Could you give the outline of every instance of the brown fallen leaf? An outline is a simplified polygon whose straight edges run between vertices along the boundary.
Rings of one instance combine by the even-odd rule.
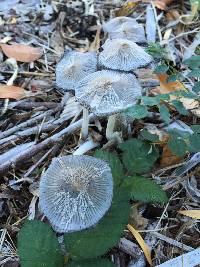
[[[162,157],[161,155],[160,165],[162,168],[170,166],[176,164],[180,163],[183,159],[184,158],[179,157],[172,153],[168,146],[166,144],[163,148]]]
[[[152,90],[153,93],[159,94],[170,93],[176,91],[182,90],[187,91],[183,84],[182,83],[178,81],[172,82],[167,82],[167,80],[169,76],[166,74],[157,74],[157,77],[160,82],[160,86],[157,87]]]
[[[31,96],[34,94],[26,90],[21,87],[10,85],[0,85],[0,100],[1,98],[5,99],[7,98],[11,99],[15,99],[18,100],[26,97]]]
[[[32,47],[27,45],[21,44],[14,44],[10,45],[6,44],[0,44],[1,47],[4,53],[7,57],[16,59],[17,61],[24,62],[32,62],[38,59],[42,56],[43,52],[42,48],[37,47],[37,48]]]
[[[118,16],[126,16],[132,13],[134,8],[137,6],[138,2],[141,2],[138,0],[134,1],[129,1],[124,4],[120,9],[116,11],[115,15]]]

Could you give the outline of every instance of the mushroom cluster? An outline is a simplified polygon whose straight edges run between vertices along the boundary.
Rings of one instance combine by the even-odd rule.
[[[84,53],[78,52],[66,52],[56,67],[56,79],[57,85],[66,91],[73,90],[77,101],[83,106],[83,122],[81,134],[82,139],[88,138],[88,116],[90,111],[95,115],[101,117],[108,117],[108,128],[106,132],[106,136],[108,140],[112,137],[112,130],[114,122],[114,118],[113,114],[117,114],[122,111],[135,104],[138,97],[141,96],[141,87],[133,72],[134,70],[147,65],[152,62],[152,57],[141,47],[137,44],[146,42],[143,26],[137,23],[135,19],[128,17],[117,17],[103,24],[102,29],[108,34],[108,38],[102,46],[102,50],[97,56],[97,52],[88,52]]]
[[[136,104],[138,96],[141,96],[141,87],[137,79],[133,73],[133,70],[148,65],[152,60],[151,56],[141,47],[137,43],[145,42],[144,28],[133,19],[125,17],[113,18],[108,22],[103,24],[103,30],[108,34],[108,38],[102,46],[102,51],[97,54],[97,52],[89,52],[83,53],[74,51],[65,53],[59,62],[56,67],[56,85],[66,91],[74,91],[76,99],[83,107],[83,114],[82,137],[86,139],[88,135],[88,114],[89,110],[95,115],[99,117],[108,117],[106,136],[109,141],[112,138],[116,115],[127,108]],[[56,232],[68,232],[77,231],[88,228],[96,224],[104,215],[111,205],[113,192],[113,180],[110,167],[105,161],[89,156],[84,156],[77,153],[73,155],[55,158],[41,178],[39,192],[41,210],[48,219]]]

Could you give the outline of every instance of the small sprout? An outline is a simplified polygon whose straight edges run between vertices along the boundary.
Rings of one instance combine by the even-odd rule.
[[[97,223],[103,216],[109,208],[111,204],[113,192],[113,181],[110,167],[108,165],[105,161],[89,156],[69,156],[59,157],[54,159],[45,173],[41,177],[39,193],[40,197],[40,206],[44,214],[49,220],[56,232],[66,232],[79,231],[90,227]]]
[[[112,39],[118,39],[118,38],[130,40],[137,43],[142,43],[146,42],[145,34],[143,26],[139,24],[134,24],[129,22],[125,22],[127,23],[124,23],[119,27],[109,33],[109,38]]]
[[[76,99],[83,105],[91,109],[92,112],[98,116],[106,116],[114,114],[119,112],[135,104],[138,96],[141,96],[141,87],[133,74],[121,73],[116,71],[106,70],[102,70],[91,74],[78,83],[75,92]]]
[[[97,56],[95,52],[88,52],[84,53],[73,51],[69,52],[64,54],[64,55],[59,62],[56,67],[56,85],[66,91],[74,90],[76,83],[82,79],[89,74],[95,72],[97,68]]]
[[[129,71],[145,66],[152,62],[152,57],[148,54],[146,53],[144,49],[140,47],[132,41],[123,39],[116,39],[112,40],[107,40],[102,47],[103,47],[104,50],[100,53],[99,58],[99,64],[107,68],[116,70]]]
[[[105,32],[109,33],[114,31],[123,25],[123,24],[128,22],[135,26],[139,25],[136,21],[135,19],[129,17],[122,16],[114,18],[103,24],[103,28],[104,32]]]

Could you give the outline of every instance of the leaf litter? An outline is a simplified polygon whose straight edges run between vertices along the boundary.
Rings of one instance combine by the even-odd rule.
[[[42,216],[38,210],[37,195],[35,195],[42,172],[47,168],[54,156],[72,154],[79,145],[81,108],[74,100],[74,96],[58,89],[55,83],[55,67],[63,52],[72,50],[83,51],[98,51],[105,38],[99,27],[102,22],[114,16],[131,16],[145,27],[147,19],[145,10],[151,10],[150,15],[156,18],[152,21],[155,32],[145,32],[150,39],[156,38],[156,45],[144,44],[156,56],[155,65],[135,71],[143,90],[143,96],[152,97],[179,91],[190,92],[200,77],[194,78],[193,74],[198,72],[198,65],[191,69],[191,64],[187,67],[184,61],[195,54],[199,56],[199,34],[200,24],[198,15],[199,1],[183,1],[179,4],[175,1],[92,1],[54,1],[26,1],[10,0],[0,2],[1,19],[0,24],[0,62],[1,68],[0,103],[2,112],[0,119],[0,156],[2,160],[0,167],[1,178],[0,197],[0,215],[1,221],[0,244],[0,266],[19,266],[19,258],[16,247],[18,233],[27,218],[42,220]],[[129,222],[128,229],[134,233],[135,238],[124,227],[124,244],[122,249],[117,244],[105,256],[119,267],[131,266],[131,262],[138,257],[134,252],[130,252],[129,246],[142,247],[144,253],[137,260],[146,264],[143,256],[145,254],[149,263],[155,266],[174,258],[179,262],[178,256],[183,254],[183,249],[193,250],[192,256],[200,245],[200,238],[198,225],[199,213],[199,195],[200,181],[198,152],[193,149],[198,146],[198,140],[182,134],[188,126],[199,125],[199,100],[177,95],[153,103],[149,106],[138,105],[134,110],[128,112],[134,119],[126,118],[123,122],[129,129],[122,129],[124,142],[131,138],[148,140],[149,161],[137,166],[137,162],[133,161],[139,172],[145,166],[145,179],[149,177],[163,187],[169,197],[169,202],[163,205],[134,200],[137,204],[138,222]],[[118,152],[119,147],[106,141],[105,134],[106,119],[95,119],[91,114],[90,121],[90,133],[93,141],[98,142],[104,149],[108,147],[110,152]],[[178,113],[171,100],[180,100],[189,114],[185,115]],[[117,157],[113,158],[109,155],[105,155],[114,166],[116,176],[119,165],[121,174],[123,166]],[[181,152],[184,145],[194,140],[189,149],[184,150],[182,155],[177,155],[171,148],[180,144],[176,149]],[[175,125],[173,129],[180,131],[171,137],[174,142],[169,143],[170,135],[166,123]],[[17,69],[6,63],[7,58],[16,59]],[[161,74],[152,72],[160,63],[168,67],[160,68]],[[193,267],[189,253],[182,255]],[[141,218],[145,219],[147,223],[139,228]],[[160,137],[158,142],[152,138],[155,134]],[[147,129],[147,133],[141,136],[141,129]],[[156,156],[150,156],[157,145]],[[94,150],[88,152],[89,156],[94,154]],[[145,31],[152,29],[149,24]],[[180,127],[178,121],[186,125]],[[148,168],[151,160],[153,168]],[[195,86],[198,94],[198,85]],[[31,185],[36,187],[33,191]],[[132,166],[127,165],[132,170]]]

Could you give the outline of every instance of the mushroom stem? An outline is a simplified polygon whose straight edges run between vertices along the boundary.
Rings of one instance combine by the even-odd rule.
[[[107,140],[109,140],[113,139],[114,130],[116,118],[116,114],[109,116],[107,124],[106,132],[106,136]]]
[[[83,119],[81,133],[81,139],[85,140],[88,136],[88,132],[89,118],[89,113],[87,109],[85,108],[83,108]]]
[[[82,155],[89,151],[90,150],[100,145],[99,142],[95,142],[91,139],[87,141],[80,146],[73,154],[74,155]]]

